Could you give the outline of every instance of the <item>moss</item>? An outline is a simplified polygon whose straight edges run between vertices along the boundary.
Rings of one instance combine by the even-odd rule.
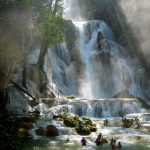
[[[129,128],[133,125],[134,121],[135,120],[131,119],[124,118],[123,121],[123,128]]]
[[[77,133],[81,135],[88,135],[92,132],[96,132],[97,129],[95,124],[92,123],[91,119],[90,119],[86,117],[82,117],[82,121],[79,116],[69,117],[68,115],[64,115],[62,114],[60,115],[54,115],[53,118],[62,118],[64,122],[64,124],[68,127],[75,127]]]
[[[68,127],[76,127],[76,123],[78,123],[74,120],[75,119],[71,117],[69,118],[65,118],[64,120],[64,124]]]
[[[92,127],[92,122],[89,118],[83,117],[82,116],[82,121],[83,121],[85,125],[91,125]]]
[[[91,132],[90,127],[82,125],[80,125],[76,127],[76,132],[80,135],[89,135]]]
[[[75,99],[75,96],[73,95],[65,97],[68,99]]]

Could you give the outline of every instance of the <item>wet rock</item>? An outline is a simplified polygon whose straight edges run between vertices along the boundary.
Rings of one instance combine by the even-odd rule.
[[[73,95],[65,97],[68,99],[75,99],[75,96]]]
[[[84,117],[83,116],[82,120],[85,126],[86,125],[91,125],[92,127],[92,123],[91,119]]]
[[[91,132],[91,130],[89,126],[80,125],[76,127],[76,132],[80,135],[89,135]]]
[[[135,98],[135,96],[134,96],[131,94],[130,94],[128,90],[122,90],[122,91],[113,96],[113,98]]]
[[[35,131],[36,134],[41,136],[45,136],[52,137],[59,136],[59,132],[57,128],[53,125],[48,125],[46,128],[40,127],[37,129]]]
[[[92,132],[96,132],[97,131],[96,124],[92,124],[94,125],[90,126],[90,131]]]
[[[45,98],[41,100],[43,101],[42,102],[48,105],[49,106],[53,106],[55,104],[56,100],[55,98]]]
[[[48,125],[46,128],[46,135],[49,136],[59,136],[59,132],[57,128],[53,125]]]
[[[17,116],[15,122],[16,120],[16,124],[22,122],[34,122],[39,118],[36,116],[31,115],[28,115],[24,116]]]
[[[48,88],[47,87],[43,93],[43,96],[47,98],[56,98],[56,96],[53,91]]]
[[[43,136],[44,134],[44,128],[43,127],[39,127],[39,128],[35,130],[35,133],[40,136]]]
[[[133,125],[134,121],[134,119],[129,119],[125,118],[121,121],[123,121],[123,128],[129,128]]]
[[[108,139],[104,138],[99,140],[98,139],[94,142],[98,145],[100,145],[105,144],[109,142],[106,140]]]
[[[22,139],[27,138],[31,138],[33,137],[29,134],[27,129],[23,128],[19,128],[18,131],[18,138]]]
[[[74,118],[70,117],[71,118],[65,118],[64,120],[64,124],[68,127],[76,127],[76,120],[75,122]]]
[[[97,35],[97,42],[98,48],[99,50],[103,50],[105,46],[105,42],[104,37],[102,33],[102,32],[99,31]]]

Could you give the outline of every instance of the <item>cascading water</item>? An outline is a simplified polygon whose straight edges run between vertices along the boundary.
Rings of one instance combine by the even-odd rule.
[[[75,114],[75,115],[91,117],[96,118],[115,117],[123,117],[127,114],[134,113],[140,113],[141,111],[141,103],[136,99],[129,99],[125,98],[127,99],[106,99],[88,100],[76,100],[70,101],[66,104],[62,105],[58,105],[53,107],[49,109],[49,112],[53,114],[64,113],[62,112],[66,111],[71,114]]]
[[[79,97],[94,98],[112,98],[114,95],[122,90],[128,90],[134,95],[140,97],[147,97],[149,90],[149,80],[146,80],[146,75],[144,70],[139,64],[137,60],[131,58],[125,51],[126,50],[114,41],[116,41],[113,33],[106,23],[102,20],[97,20],[83,21],[82,16],[78,14],[72,16],[72,22],[76,29],[76,39],[73,41],[75,45],[72,45],[67,41],[63,43],[59,44],[54,48],[48,51],[45,63],[45,71],[47,74],[49,82],[49,86],[62,95],[74,95]],[[78,6],[78,1],[72,1],[65,1],[65,13],[64,17],[67,19],[71,19],[71,14],[70,10],[73,5],[75,10],[80,8],[76,7]],[[73,56],[75,52],[78,55]],[[80,11],[77,12],[80,13]]]
[[[65,145],[70,144],[65,142],[66,138],[69,138],[72,143],[68,149],[72,149],[72,146],[80,143],[81,136],[77,134],[73,128],[65,127],[61,119],[59,120],[49,119],[55,116],[66,113],[69,117],[77,115],[81,117],[83,116],[90,117],[95,123],[98,131],[89,135],[91,136],[86,136],[89,142],[87,146],[88,149],[97,149],[93,143],[100,132],[109,140],[113,138],[120,140],[124,148],[128,144],[132,144],[137,141],[137,137],[148,139],[149,137],[146,133],[145,135],[139,131],[133,128],[127,129],[122,129],[122,117],[134,118],[133,113],[139,114],[146,111],[142,107],[141,102],[135,98],[112,98],[112,96],[124,89],[128,89],[133,95],[144,97],[149,91],[147,87],[144,94],[141,88],[146,87],[146,83],[143,79],[145,72],[139,65],[137,60],[133,60],[128,56],[123,47],[116,43],[113,33],[106,23],[102,20],[97,20],[83,21],[78,4],[78,0],[64,0],[65,13],[64,17],[67,19],[72,19],[73,26],[76,28],[76,39],[70,44],[68,38],[65,43],[60,43],[52,49],[48,50],[45,61],[44,69],[48,78],[50,88],[64,96],[65,95],[74,95],[81,98],[68,97],[56,98],[55,97],[53,105],[51,103],[52,99],[45,99],[35,108],[40,110],[42,116],[47,117],[45,121],[42,119],[36,122],[36,127],[45,126],[49,125],[50,123],[56,126],[59,131],[61,136],[55,138],[55,141],[49,141],[49,149],[63,149],[61,144],[59,142],[64,140]],[[149,120],[149,113],[144,113],[143,119],[140,123],[144,122],[143,126],[149,126],[148,118]],[[104,121],[107,117],[109,121],[109,126],[104,126]],[[103,145],[102,149],[109,149],[110,145],[107,144],[107,146]],[[74,7],[72,12],[70,7]],[[35,63],[35,58],[34,61],[29,63]],[[38,54],[36,50],[34,54]],[[81,150],[81,147],[76,148]],[[50,108],[48,105],[50,101]],[[31,55],[32,58],[35,55]],[[149,131],[149,129],[145,131],[145,132]],[[138,74],[138,77],[135,75]]]

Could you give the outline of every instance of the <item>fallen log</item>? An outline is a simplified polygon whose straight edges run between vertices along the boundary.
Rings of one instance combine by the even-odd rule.
[[[36,100],[36,97],[35,97],[31,94],[25,89],[19,85],[19,84],[12,80],[9,81],[13,84],[13,85],[24,93],[26,94],[34,100]]]

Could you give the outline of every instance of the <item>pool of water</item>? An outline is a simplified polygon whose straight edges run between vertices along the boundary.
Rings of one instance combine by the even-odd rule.
[[[76,133],[74,128],[65,127],[62,121],[58,120],[50,120],[49,118],[45,119],[41,118],[43,119],[38,120],[35,125],[35,128],[41,126],[45,126],[49,124],[53,124],[59,129],[60,135],[60,136],[54,138],[50,138],[38,136],[34,134],[32,135],[34,135],[34,139],[26,141],[24,144],[23,150],[111,150],[110,141],[113,137],[116,141],[117,139],[116,144],[120,141],[122,145],[122,150],[150,150],[150,133],[145,133],[135,128],[122,129],[121,124],[121,118],[109,118],[110,126],[106,127],[103,125],[104,119],[101,118],[97,119],[91,118],[96,125],[97,127],[97,132],[94,132],[89,135],[85,137],[88,142],[87,146],[81,146],[80,139],[81,141],[82,136]],[[94,141],[96,140],[97,136],[100,132],[104,135],[102,136],[107,139],[109,143],[101,146],[96,146],[95,142]],[[71,140],[67,143],[65,142],[68,137]],[[33,132],[34,133],[34,129]]]
[[[61,141],[58,141],[55,139],[51,140],[35,140],[29,141],[24,145],[24,149],[22,150],[111,150],[111,146],[108,144],[106,144],[102,146],[97,146],[89,144],[86,145],[88,146],[82,146],[78,143],[65,143]],[[120,149],[125,150],[150,150],[150,145],[147,144],[149,143],[137,143],[135,144],[125,145]]]

